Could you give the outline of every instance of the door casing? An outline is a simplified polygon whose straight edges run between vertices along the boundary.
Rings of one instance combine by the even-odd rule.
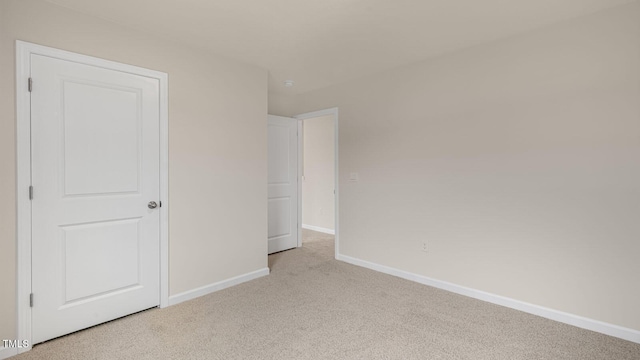
[[[17,40],[16,45],[16,104],[17,122],[16,126],[17,156],[16,200],[17,214],[17,267],[16,286],[17,316],[16,333],[18,339],[28,341],[28,346],[18,349],[19,354],[32,348],[31,310],[30,303],[32,262],[31,264],[31,201],[29,197],[29,188],[31,184],[31,110],[29,86],[31,55],[36,54],[124,72],[157,79],[160,85],[160,200],[162,204],[160,210],[160,308],[168,306],[169,289],[168,258],[168,84],[168,75],[161,72],[106,60],[21,41]],[[32,85],[37,88],[37,80]]]

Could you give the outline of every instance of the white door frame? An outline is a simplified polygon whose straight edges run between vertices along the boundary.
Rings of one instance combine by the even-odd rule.
[[[334,214],[335,218],[334,222],[335,230],[335,254],[334,256],[337,260],[339,253],[339,176],[339,112],[337,107],[305,113],[293,117],[298,120],[298,210],[298,247],[302,246],[302,169],[303,157],[302,140],[303,136],[302,131],[302,124],[303,120],[325,116],[333,115],[334,121],[334,143],[335,147],[334,152],[334,187],[335,191],[334,200]]]
[[[168,97],[168,74],[133,66],[16,40],[16,90],[17,134],[17,172],[16,187],[17,223],[17,274],[16,278],[17,310],[17,339],[28,341],[28,347],[18,349],[19,354],[32,348],[32,320],[30,302],[32,267],[31,256],[31,231],[32,227],[31,204],[29,197],[29,188],[31,184],[31,109],[29,88],[30,66],[31,55],[40,55],[124,72],[156,79],[160,82],[160,200],[162,204],[159,209],[160,215],[160,307],[168,306],[169,289],[168,258]],[[37,88],[37,78],[32,85]]]

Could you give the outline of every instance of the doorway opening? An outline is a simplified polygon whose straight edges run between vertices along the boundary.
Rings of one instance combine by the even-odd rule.
[[[298,246],[304,246],[305,243],[332,242],[335,248],[334,257],[339,253],[338,240],[338,110],[334,108],[299,115],[295,117],[299,122],[299,157],[299,197],[298,216],[300,225],[298,242]]]

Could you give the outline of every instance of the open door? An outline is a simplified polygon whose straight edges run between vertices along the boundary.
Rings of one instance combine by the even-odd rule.
[[[298,243],[298,120],[291,118],[269,115],[268,120],[268,250],[269,254],[297,247]]]

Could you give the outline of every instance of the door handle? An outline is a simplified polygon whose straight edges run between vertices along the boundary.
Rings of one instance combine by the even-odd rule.
[[[150,209],[154,209],[157,208],[158,204],[154,201],[150,201],[148,204],[148,208]]]

